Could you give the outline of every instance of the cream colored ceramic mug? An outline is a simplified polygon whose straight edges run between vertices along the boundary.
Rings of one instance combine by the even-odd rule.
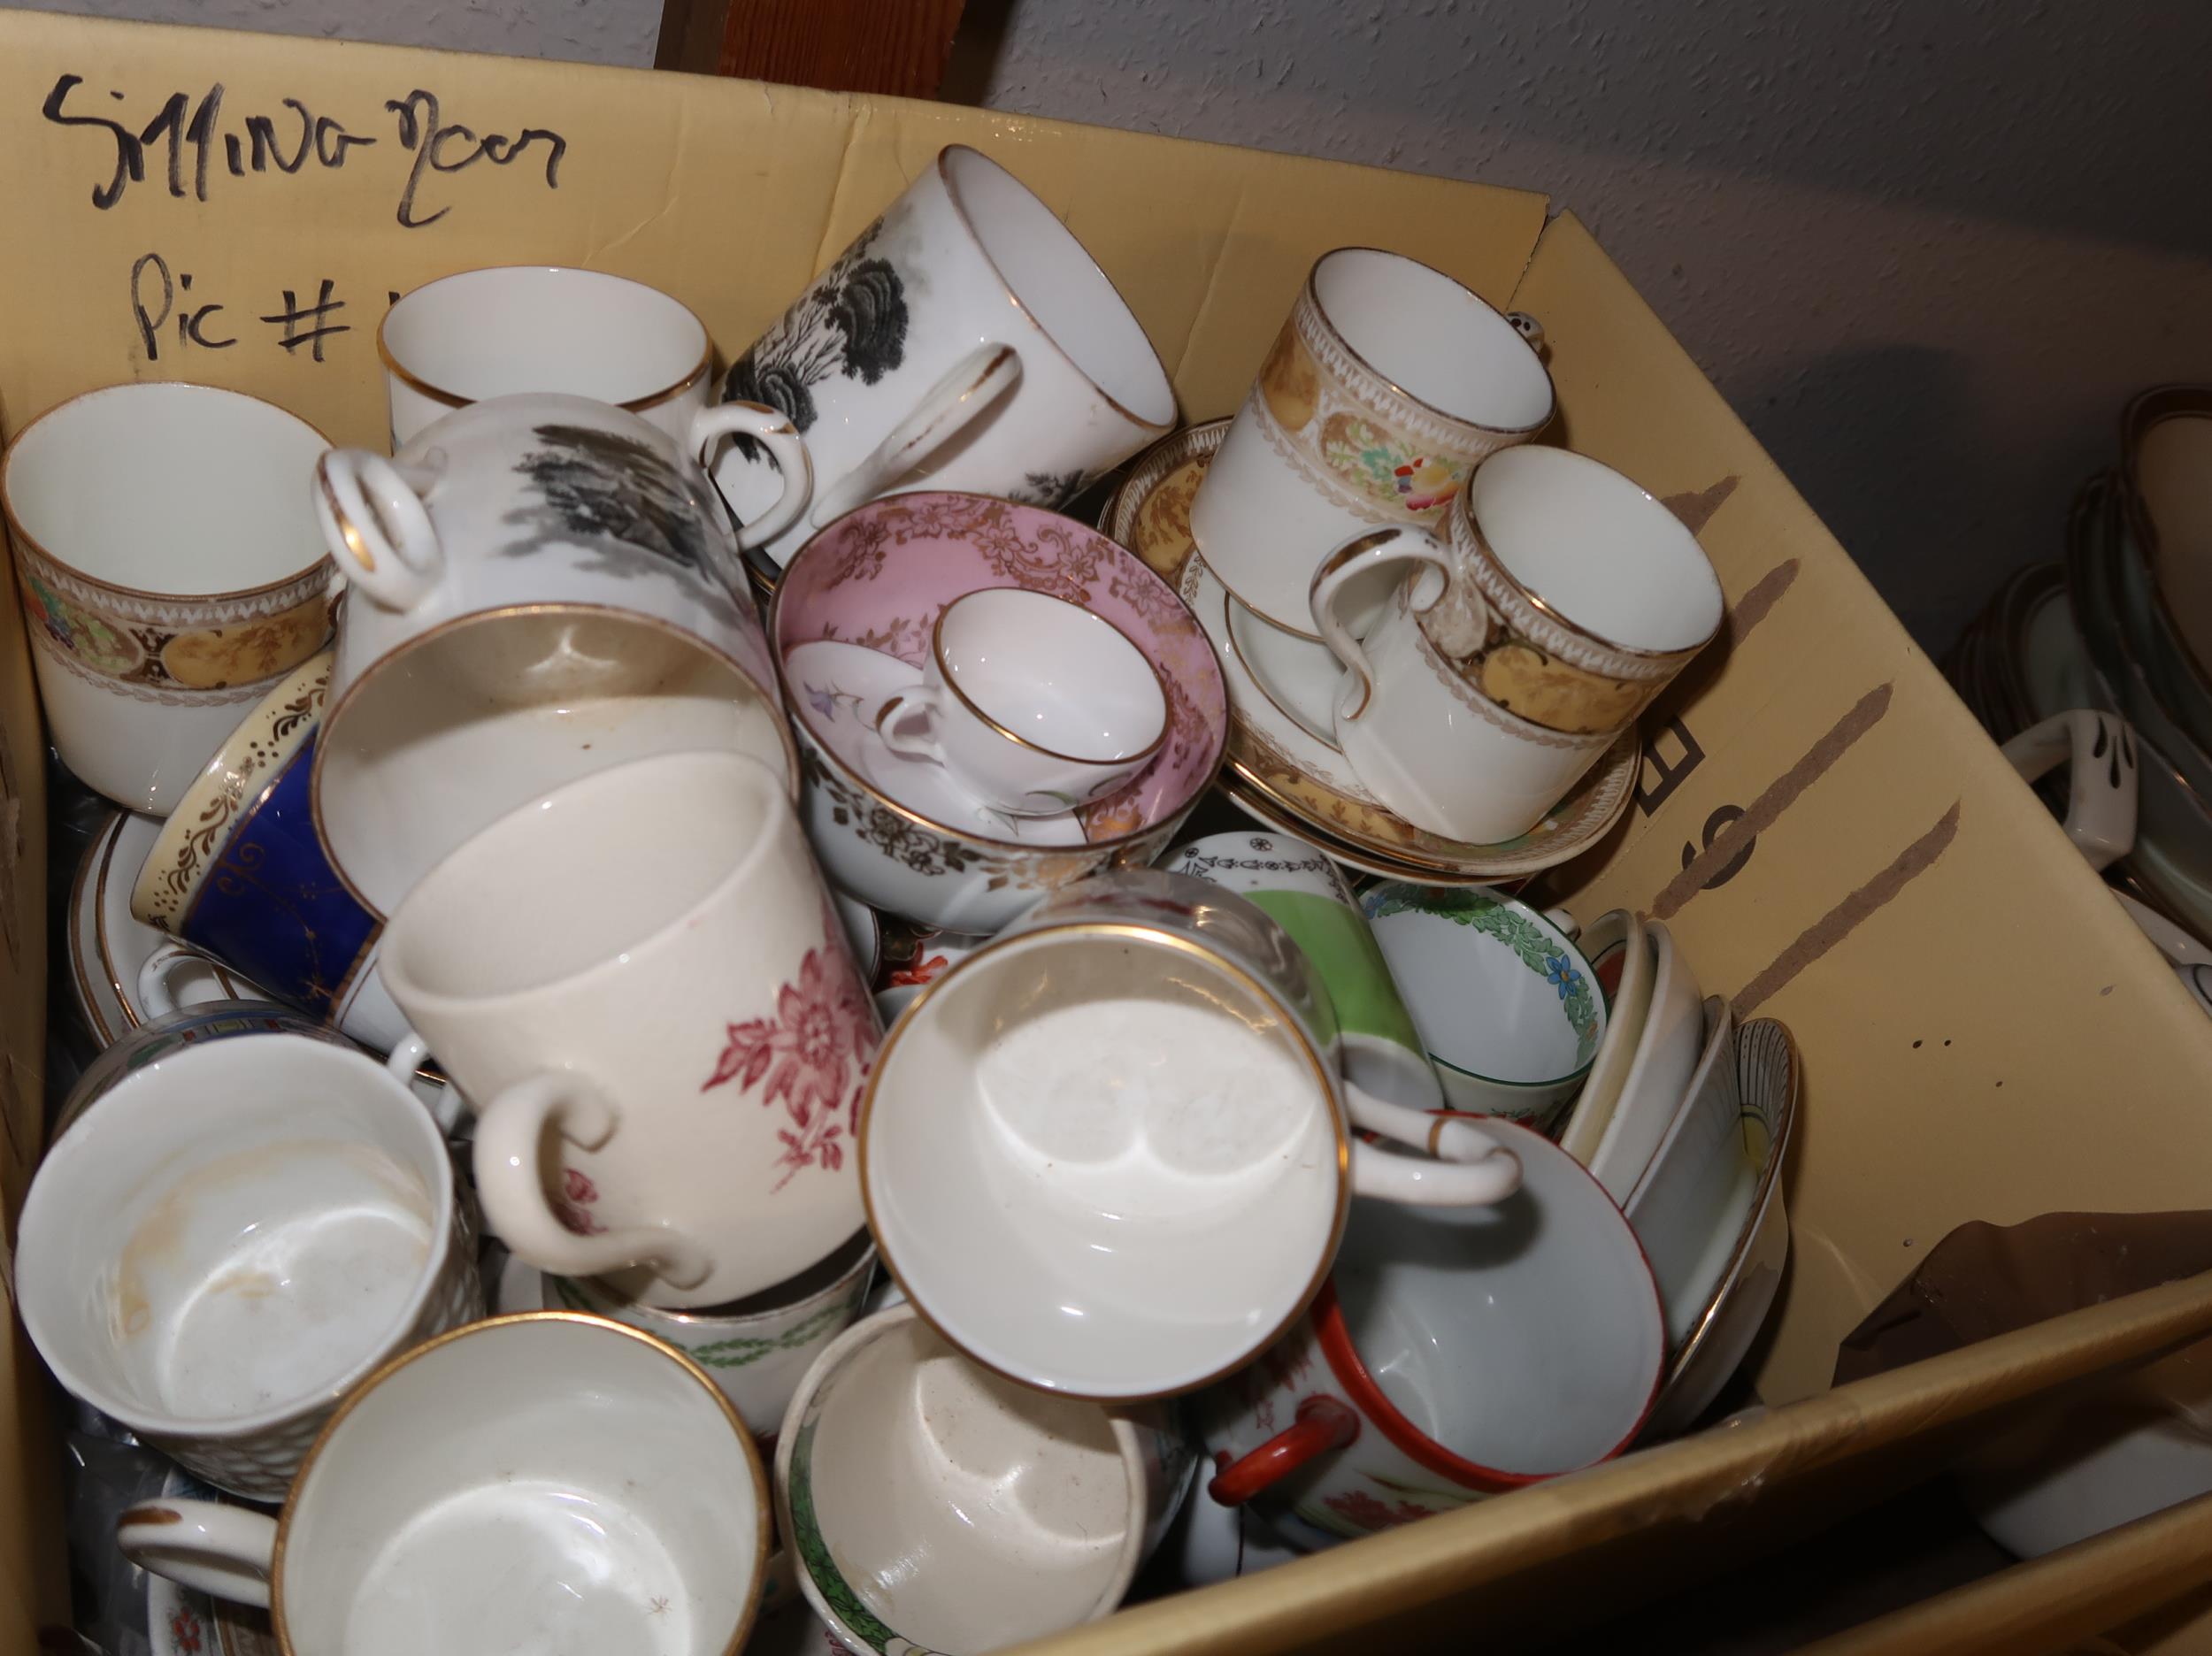
[[[778,774],[742,755],[695,751],[637,760],[572,783],[493,824],[432,870],[390,919],[379,968],[418,1035],[395,1052],[395,1065],[433,1053],[477,1113],[475,1177],[488,1223],[518,1258],[561,1276],[615,1276],[618,1291],[652,1304],[685,1307],[737,1300],[796,1275],[840,1246],[864,1223],[851,1137],[855,1111],[880,1036],[874,1011]]]

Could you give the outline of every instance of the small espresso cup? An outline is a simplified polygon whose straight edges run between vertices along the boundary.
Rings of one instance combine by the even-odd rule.
[[[1437,524],[1485,456],[1532,438],[1553,416],[1555,390],[1537,351],[1542,331],[1523,313],[1501,314],[1453,279],[1403,256],[1368,248],[1339,248],[1315,263],[1258,377],[1211,462],[1191,504],[1190,533],[1207,564],[1236,599],[1277,626],[1313,638],[1306,591],[1325,550],[1363,529]]]
[[[991,588],[962,596],[941,611],[933,629],[923,684],[885,702],[875,721],[878,732],[894,752],[938,762],[981,801],[1014,816],[1051,816],[1081,808],[1114,792],[1153,757],[1166,739],[1168,705],[1158,673],[1136,645],[1103,617],[1048,594],[1020,588]]]
[[[1202,1396],[1194,1409],[1217,1468],[1202,1498],[1233,1506],[1258,1499],[1317,1540],[1358,1538],[1594,1463],[1625,1450],[1647,1416],[1668,1351],[1658,1292],[1633,1232],[1612,1200],[1578,1162],[1538,1134],[1504,1124],[1496,1129],[1522,1159],[1525,1181],[1512,1199],[1486,1209],[1419,1208],[1358,1202],[1330,1281],[1295,1330],[1246,1370]]]
[[[821,1354],[793,1399],[777,1441],[775,1480],[780,1522],[808,1601],[848,1651],[892,1656],[910,1651],[982,1652],[1025,1642],[1111,1614],[1176,1514],[1195,1460],[1163,1408],[1120,1409],[1035,1393],[966,1361],[904,1304],[868,1317]]]
[[[277,1643],[291,1656],[347,1656],[374,1650],[433,1656],[580,1650],[650,1651],[657,1656],[731,1656],[742,1648],[760,1603],[771,1528],[759,1453],[727,1400],[688,1359],[637,1331],[597,1318],[541,1311],[480,1322],[417,1347],[373,1374],[316,1439],[276,1518],[223,1504],[162,1498],[122,1514],[116,1541],[134,1563],[190,1587],[269,1610]]]
[[[1397,814],[1425,831],[1477,843],[1500,843],[1527,832],[1718,631],[1724,610],[1720,585],[1694,534],[1656,497],[1600,463],[1555,447],[1522,446],[1484,462],[1449,516],[1449,545],[1417,527],[1364,533],[1334,548],[1312,574],[1310,618],[1347,671],[1333,713],[1336,739],[1360,778]],[[1362,626],[1350,613],[1378,576],[1404,573],[1379,617]]]
[[[403,446],[425,426],[456,408],[494,397],[528,392],[557,392],[591,397],[633,412],[682,442],[705,402],[712,365],[712,347],[704,324],[682,303],[645,284],[595,271],[541,264],[470,269],[435,280],[407,293],[388,308],[378,329],[378,348],[385,366],[393,448]]]
[[[240,719],[280,678],[327,644],[335,579],[305,494],[316,457],[328,444],[314,428],[272,404],[234,392],[190,384],[143,382],[110,387],[65,402],[24,426],[0,461],[0,490],[49,736],[66,765],[83,782],[131,809],[165,816]]]
[[[209,1483],[254,1499],[278,1499],[330,1411],[386,1359],[481,1313],[481,1295],[442,1134],[403,1085],[338,1037],[277,1007],[227,1001],[156,1019],[102,1056],[81,1079],[25,1201],[15,1269],[19,1309],[35,1345],[64,1386]]]

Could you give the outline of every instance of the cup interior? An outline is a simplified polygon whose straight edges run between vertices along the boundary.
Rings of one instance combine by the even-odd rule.
[[[562,1314],[532,1314],[474,1324],[421,1348],[382,1374],[328,1430],[295,1485],[274,1589],[280,1622],[299,1652],[403,1651],[430,1656],[476,1656],[489,1651],[600,1649],[658,1656],[718,1656],[734,1645],[757,1603],[765,1541],[762,1476],[749,1438],[712,1384],[656,1342],[610,1323]]]
[[[1438,1450],[1447,1476],[1545,1476],[1583,1467],[1619,1451],[1639,1428],[1655,1392],[1666,1350],[1657,1292],[1632,1230],[1601,1187],[1577,1162],[1537,1133],[1488,1122],[1523,1162],[1522,1190],[1494,1207],[1445,1209],[1358,1200],[1332,1278],[1345,1337],[1391,1406]]]
[[[1050,595],[1014,587],[972,593],[947,608],[936,631],[939,658],[947,682],[968,705],[1007,735],[1060,757],[1102,765],[1135,757],[1156,743],[1164,729],[1167,705],[1157,678],[1139,648],[1102,617]]]
[[[1628,478],[1586,456],[1548,446],[1524,445],[1493,455],[1476,470],[1466,496],[1466,509],[1504,569],[1522,586],[1568,623],[1624,648],[1661,653],[1696,648],[1713,635],[1724,604],[1717,579],[1694,535],[1665,505]]]
[[[679,387],[707,365],[708,335],[698,318],[679,301],[645,284],[598,272],[553,266],[509,266],[464,272],[432,281],[403,295],[387,313],[379,335],[389,364],[432,393],[467,402],[526,392],[565,392],[620,405],[646,401]]]
[[[1109,1414],[1097,1405],[1031,1391],[966,1361],[912,1314],[893,1311],[838,1359],[806,1406],[787,1476],[787,1498],[819,1533],[819,1554],[864,1607],[903,1639],[948,1652],[995,1650],[1056,1632],[1114,1607],[1134,1565],[1145,1528],[1145,1491]],[[816,1588],[835,1601],[811,1558]]]
[[[1164,429],[1176,417],[1173,391],[1148,336],[1111,282],[1055,212],[1003,168],[974,150],[954,145],[944,151],[941,162],[949,192],[980,247],[1020,306],[1082,373],[1139,422]]]
[[[365,1372],[419,1316],[448,1243],[453,1204],[451,1168],[434,1125],[409,1092],[363,1054],[302,1036],[275,1033],[214,1042],[165,1054],[99,1096],[51,1149],[26,1203],[16,1278],[26,1319],[42,1353],[72,1392],[134,1427],[173,1433],[249,1430],[330,1399]]]
[[[139,383],[106,387],[64,403],[25,426],[0,466],[0,493],[16,525],[53,560],[106,585],[165,596],[202,596],[250,591],[304,575],[326,557],[309,491],[315,461],[329,444],[312,426],[270,403],[227,390],[179,383]]]
[[[1495,431],[1519,432],[1539,427],[1551,417],[1554,387],[1537,353],[1503,316],[1454,280],[1412,259],[1375,249],[1347,248],[1325,255],[1311,272],[1312,293],[1324,316],[1355,353],[1388,380],[1433,410],[1452,418]]]
[[[1192,1388],[1240,1361],[1274,1336],[1313,1292],[1340,1213],[1342,1145],[1321,1062],[1269,996],[1217,958],[1161,934],[1119,924],[1045,929],[983,948],[939,979],[906,1013],[880,1053],[861,1121],[864,1187],[883,1255],[920,1310],[972,1357],[1027,1383],[1081,1396],[1132,1399]]]

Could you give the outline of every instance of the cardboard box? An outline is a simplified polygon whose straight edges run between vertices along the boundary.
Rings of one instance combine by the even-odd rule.
[[[1056,1651],[1290,1650],[1379,1622],[1393,1629],[1558,1625],[1718,1565],[1853,1494],[1926,1474],[1947,1444],[2024,1398],[2212,1330],[2212,1278],[2154,1291],[1824,1397],[1836,1340],[1953,1224],[2058,1210],[2197,1206],[2212,1154],[2212,1046],[2196,1009],[1801,501],[1579,224],[1532,194],[967,110],[681,77],[0,12],[0,429],[83,389],[127,378],[198,379],[273,398],[344,441],[381,445],[386,429],[374,325],[389,298],[434,275],[478,264],[535,260],[596,266],[653,281],[697,309],[725,353],[742,347],[946,142],[969,142],[999,157],[1056,207],[1123,288],[1156,341],[1191,419],[1233,408],[1313,257],[1348,242],[1398,248],[1544,321],[1567,441],[1672,498],[1699,526],[1732,606],[1726,636],[1649,717],[1643,788],[1624,827],[1552,883],[1582,913],[1630,902],[1668,921],[1708,989],[1790,1024],[1808,1077],[1787,1200],[1796,1235],[1781,1307],[1755,1360],[1762,1395],[1795,1407],[1224,1587],[1136,1610],[1048,1644]],[[20,617],[0,603],[0,1106],[11,1213],[37,1149],[43,985],[42,748]],[[5,1394],[27,1399],[0,1446],[0,1646],[26,1650],[35,1620],[32,1538],[56,1527],[37,1507],[36,1361],[16,1342]]]

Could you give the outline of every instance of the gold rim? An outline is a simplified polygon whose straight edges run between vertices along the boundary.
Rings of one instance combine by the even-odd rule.
[[[100,1012],[88,972],[82,939],[79,935],[79,918],[88,891],[96,897],[98,887],[92,870],[96,861],[104,867],[122,827],[123,812],[111,809],[105,824],[81,860],[73,878],[69,899],[71,964],[81,1009],[103,1048],[113,1045],[120,1034],[109,1029]],[[97,909],[94,909],[96,949],[99,943]]]
[[[1170,728],[1168,718],[1173,706],[1158,668],[1122,630],[1102,616],[1072,604],[1092,621],[1106,627],[1134,652],[1160,693],[1163,715],[1161,729],[1151,741],[1132,754],[1108,759],[1094,759],[1057,752],[1019,734],[994,717],[963,688],[947,662],[942,633],[945,619],[958,605],[993,591],[1030,592],[1029,588],[986,588],[963,595],[945,606],[933,625],[932,648],[947,687],[974,717],[1002,737],[1022,748],[1065,763],[1106,767],[1133,763],[1139,770],[1164,745]]]
[[[36,426],[80,402],[137,385],[157,385],[233,396],[270,410],[305,428],[327,448],[334,446],[321,429],[281,406],[248,394],[190,380],[124,381],[81,393],[48,407],[18,429],[0,456],[0,513],[11,534],[35,556],[90,586],[114,595],[180,605],[215,605],[268,594],[308,579],[334,562],[326,552],[296,571],[258,586],[210,594],[180,594],[134,588],[92,576],[48,548],[23,526],[14,510],[7,479],[21,444]]]
[[[923,989],[907,1005],[879,1046],[854,1127],[859,1184],[868,1230],[876,1238],[879,1258],[921,1320],[961,1354],[1020,1386],[1041,1394],[1121,1407],[1161,1401],[1202,1390],[1248,1366],[1256,1355],[1271,1347],[1306,1313],[1332,1269],[1348,1223],[1352,1183],[1350,1124],[1336,1084],[1299,1021],[1279,995],[1241,965],[1188,938],[1128,920],[1069,920],[995,939]],[[923,1004],[976,962],[1033,939],[1063,939],[1072,934],[1106,935],[1168,948],[1234,978],[1274,1010],[1321,1088],[1336,1140],[1336,1201],[1331,1230],[1311,1278],[1279,1322],[1240,1355],[1202,1378],[1163,1390],[1137,1393],[1091,1393],[1048,1386],[1001,1367],[974,1352],[941,1323],[898,1268],[876,1215],[869,1175],[872,1124],[878,1088],[898,1041]]]
[[[1233,653],[1267,703],[1289,722],[1319,740],[1317,733],[1309,729],[1278,697],[1242,648],[1234,623],[1235,607],[1240,605],[1261,625],[1271,626],[1275,625],[1230,594],[1224,582],[1224,605],[1223,631]],[[1348,717],[1357,717],[1371,697],[1371,679],[1363,678],[1360,708]],[[1333,737],[1327,739],[1327,745],[1333,748],[1337,746]],[[1311,636],[1301,633],[1294,635],[1305,639]]]
[[[448,1330],[393,1357],[355,1385],[326,1421],[301,1461],[280,1513],[269,1571],[271,1622],[283,1656],[302,1656],[290,1638],[284,1606],[284,1560],[301,1493],[323,1452],[354,1409],[385,1381],[416,1361],[450,1344],[510,1325],[535,1322],[565,1322],[609,1330],[637,1341],[675,1362],[714,1402],[736,1438],[753,1479],[757,1534],[750,1592],[733,1637],[719,1656],[738,1656],[751,1632],[764,1593],[772,1517],[772,1498],[757,1443],[726,1396],[698,1364],[680,1350],[646,1332],[607,1318],[568,1311],[539,1310],[486,1318]]]
[[[512,264],[476,267],[446,273],[410,290],[386,311],[377,328],[376,343],[379,356],[385,369],[412,389],[448,408],[465,407],[487,399],[466,396],[433,384],[403,365],[389,347],[386,335],[393,313],[405,302],[446,281],[476,274],[514,270],[559,270],[623,283],[656,295],[678,307],[698,328],[703,343],[701,357],[682,378],[659,390],[613,404],[626,411],[641,412],[682,394],[710,373],[713,361],[713,341],[702,318],[681,301],[648,284],[610,272],[588,270],[581,267]]]

